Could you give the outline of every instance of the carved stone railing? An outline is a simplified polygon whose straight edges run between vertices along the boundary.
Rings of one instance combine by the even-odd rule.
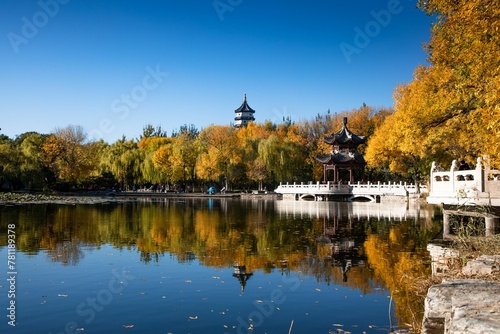
[[[416,194],[422,191],[426,191],[426,186],[420,186],[418,187],[413,184],[401,183],[379,183],[362,183],[358,182],[353,184],[349,183],[345,184],[329,182],[325,183],[318,182],[314,183],[311,182],[306,184],[302,183],[285,184],[281,183],[276,189],[275,192],[283,194],[302,194],[325,195],[378,195],[386,195],[405,196],[409,194]]]
[[[442,203],[447,204],[488,204],[493,205],[490,199],[500,200],[500,170],[495,170],[490,168],[489,157],[478,158],[475,169],[459,170],[455,159],[449,170],[445,170],[433,162],[430,174],[430,191],[428,199],[427,197],[428,202],[438,204]]]

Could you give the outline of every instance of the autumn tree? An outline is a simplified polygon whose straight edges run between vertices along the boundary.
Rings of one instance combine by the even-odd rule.
[[[82,127],[70,125],[64,128],[55,130],[44,142],[43,147],[45,158],[45,163],[57,177],[63,181],[75,184],[80,184],[88,180],[95,171],[98,164],[98,160],[97,147],[94,143],[86,141],[86,135]]]
[[[242,160],[238,162],[243,166],[246,173],[246,181],[256,182],[258,186],[258,190],[263,190],[263,183],[265,179],[269,177],[269,173],[264,162],[258,152],[259,143],[269,136],[269,132],[265,127],[265,126],[251,121],[248,126],[240,128],[237,132],[236,136],[238,141],[239,154],[238,157]]]
[[[170,143],[166,143],[155,150],[152,156],[152,161],[156,169],[161,172],[164,177],[166,182],[171,182],[173,178],[174,171],[171,163],[172,155],[172,143],[170,140]]]
[[[437,18],[432,28],[431,40],[427,46],[429,66],[420,66],[415,70],[413,82],[397,87],[394,94],[395,102],[395,113],[391,120],[392,126],[383,126],[374,136],[367,159],[371,165],[376,165],[382,161],[376,157],[377,146],[383,143],[382,137],[386,138],[385,150],[402,154],[397,159],[413,158],[416,164],[426,163],[426,174],[433,160],[449,165],[452,159],[464,159],[471,164],[477,156],[487,154],[492,156],[492,163],[498,164],[500,149],[497,145],[500,135],[497,130],[500,122],[500,69],[498,65],[500,61],[500,8],[497,3],[486,0],[459,0],[455,1],[435,0],[419,0],[419,7]],[[401,163],[391,160],[389,164],[394,172],[403,168]],[[418,165],[413,168],[422,169]]]
[[[162,146],[168,146],[172,144],[172,138],[161,136],[142,136],[136,147],[140,148],[142,158],[140,170],[141,172],[141,181],[154,184],[163,183],[170,181],[171,176],[165,173],[162,167],[155,163],[155,154]]]
[[[174,133],[173,136],[172,155],[170,160],[173,168],[173,181],[182,181],[183,182],[190,181],[194,182],[196,176],[195,172],[197,159],[200,153],[200,148],[199,144],[196,140],[199,134],[199,132],[194,125],[185,125],[180,127],[179,131]]]
[[[211,125],[201,131],[197,139],[201,152],[196,169],[196,174],[201,178],[207,180],[223,180],[227,189],[231,180],[230,179],[229,170],[233,161],[236,145],[235,133],[236,129],[234,127],[230,126]]]

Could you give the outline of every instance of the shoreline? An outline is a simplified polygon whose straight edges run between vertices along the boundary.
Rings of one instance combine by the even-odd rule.
[[[46,204],[89,204],[112,203],[134,201],[141,198],[209,198],[225,199],[248,198],[255,199],[259,198],[272,199],[279,199],[278,194],[273,193],[263,194],[241,193],[210,194],[202,193],[180,193],[170,192],[164,193],[142,192],[121,192],[99,191],[90,191],[79,193],[74,192],[66,193],[60,193],[54,192],[46,193],[10,192],[0,193],[0,205]]]

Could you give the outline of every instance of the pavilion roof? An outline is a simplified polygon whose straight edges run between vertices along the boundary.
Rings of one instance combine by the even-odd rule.
[[[350,131],[347,127],[347,117],[343,117],[343,128],[339,131],[329,136],[325,136],[324,140],[327,144],[336,145],[334,144],[345,146],[345,145],[352,146],[357,146],[366,142],[366,136],[357,135]]]
[[[316,156],[316,160],[324,164],[336,164],[334,165],[343,164],[352,164],[350,163],[359,164],[366,164],[362,154],[355,152],[336,152],[334,153],[324,154]]]

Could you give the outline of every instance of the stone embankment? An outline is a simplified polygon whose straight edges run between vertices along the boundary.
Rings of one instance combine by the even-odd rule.
[[[488,279],[497,277],[500,273],[500,255],[483,255],[469,262],[454,276],[465,277],[479,277],[487,279],[457,279],[445,280],[440,284],[434,285],[429,288],[425,302],[425,311],[422,326],[422,334],[431,334],[500,333],[500,282]],[[451,262],[458,257],[458,252],[452,249],[431,243],[428,247],[433,263],[433,275],[450,276],[447,264]]]
[[[111,202],[115,200],[113,196],[109,196],[103,193],[86,194],[85,196],[79,195],[60,195],[42,194],[20,193],[0,193],[0,205],[29,204],[91,204]]]
[[[182,198],[245,198],[254,199],[258,198],[273,199],[277,198],[279,194],[273,193],[263,193],[259,192],[251,193],[233,193],[229,192],[225,193],[208,194],[203,192],[191,193],[184,193],[168,192],[164,193],[158,192],[131,192],[95,191],[87,191],[78,193],[49,194],[15,193],[10,192],[6,193],[0,193],[0,205],[37,204],[93,204],[113,202],[117,202],[134,201],[140,199],[145,199]]]

